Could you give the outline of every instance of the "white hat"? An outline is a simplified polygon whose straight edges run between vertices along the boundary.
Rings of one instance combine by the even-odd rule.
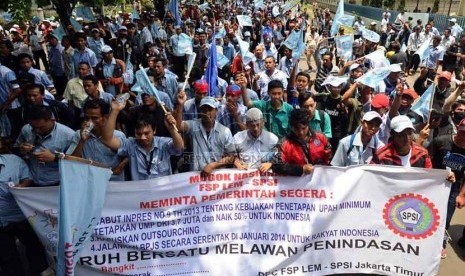
[[[244,37],[250,37],[251,35],[252,34],[248,31],[247,30],[244,34]]]
[[[451,22],[456,23],[457,19],[456,21],[456,18],[452,18],[448,20]]]
[[[106,45],[104,45],[101,50],[102,53],[107,53],[113,50],[112,49],[110,46]]]
[[[18,30],[16,28],[12,28],[8,31],[11,33],[14,32],[18,33]]]
[[[373,21],[369,24],[372,25],[376,25],[378,24],[374,21]]]
[[[21,27],[17,24],[14,24],[13,27],[14,28],[18,28]]]
[[[413,124],[409,117],[408,117],[404,115],[398,115],[392,119],[390,124],[390,128],[396,132],[399,133],[405,130],[406,129],[410,129],[414,130]]]
[[[360,67],[361,65],[362,64],[356,62],[354,63],[351,65],[350,64],[349,71],[350,71],[354,70]]]
[[[370,111],[365,113],[362,119],[363,121],[367,121],[367,122],[371,121],[375,119],[379,119],[382,123],[382,119],[379,113],[375,111]]]
[[[390,71],[394,73],[398,73],[403,71],[402,70],[400,64],[391,64],[390,67]]]

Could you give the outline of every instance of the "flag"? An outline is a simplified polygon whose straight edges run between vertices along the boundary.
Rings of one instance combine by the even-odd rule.
[[[329,75],[323,82],[321,85],[322,86],[329,84],[335,87],[336,87],[342,84],[347,83],[349,77],[345,76],[339,76]]]
[[[238,40],[239,48],[239,54],[241,58],[244,65],[248,65],[255,57],[254,54],[249,51],[249,43],[241,39],[242,38],[238,35],[236,35],[236,39]]]
[[[59,224],[59,232],[57,254],[57,275],[74,275],[74,268],[79,258],[81,251],[86,243],[89,239],[95,227],[99,222],[102,209],[104,203],[107,186],[112,173],[110,169],[94,166],[79,162],[62,159],[59,160],[60,180],[60,209],[58,222]]]
[[[214,97],[218,96],[216,94],[218,84],[217,59],[217,50],[215,40],[213,40],[210,46],[209,57],[207,67],[205,74],[205,78],[207,83],[208,83],[208,96]],[[213,33],[213,37],[215,37],[215,30]]]
[[[132,63],[130,60],[131,56],[129,53],[126,62],[126,70],[123,74],[123,79],[125,84],[132,84],[134,79],[134,68]]]
[[[366,59],[370,61],[371,68],[389,68],[390,64],[389,60],[385,57],[384,50],[380,49],[379,49],[365,56],[365,60]]]
[[[352,60],[353,54],[352,55],[353,50],[352,45],[353,47],[353,35],[346,35],[342,36],[339,36],[335,37],[335,41],[337,49],[337,54],[339,57],[343,57],[346,61]]]
[[[189,55],[190,55],[193,53],[193,49],[192,40],[187,34],[183,33],[181,33],[178,38],[178,46],[180,47],[181,51]]]
[[[140,16],[139,13],[135,7],[133,9],[130,18],[131,16],[131,21],[134,22],[134,20],[140,20]]]
[[[432,107],[433,99],[435,91],[435,85],[433,82],[428,88],[421,96],[413,105],[410,109],[419,115],[423,118],[423,122],[428,122],[428,118],[430,110]]]
[[[199,9],[203,11],[207,8],[209,7],[209,6],[208,2],[206,2],[198,6]]]
[[[158,94],[158,91],[150,81],[145,70],[141,65],[140,68],[136,73],[136,85],[131,90],[139,92],[139,90],[143,92],[148,93],[156,98],[156,99],[158,103],[162,103]]]
[[[283,14],[288,11],[292,9],[296,4],[297,6],[297,2],[295,1],[290,1],[286,2],[282,7],[282,14]]]
[[[373,31],[369,30],[365,28],[363,28],[361,29],[362,33],[362,37],[367,40],[372,42],[377,43],[380,41],[380,35],[377,33]]]
[[[300,57],[303,52],[305,48],[305,45],[303,41],[303,34],[302,30],[297,31],[293,30],[289,36],[286,39],[283,44],[286,47],[291,50],[292,50],[292,56],[294,61],[296,61]]]
[[[338,20],[338,22],[340,25],[353,26],[353,25],[355,18],[354,16],[348,15],[342,15]]]
[[[222,68],[230,62],[228,58],[222,54],[220,53],[218,53],[217,66],[220,69],[224,69]]]
[[[429,38],[422,43],[422,44],[414,54],[420,55],[419,56],[421,61],[424,61],[429,56],[429,52],[430,48],[429,47],[431,40],[431,38]]]
[[[70,22],[75,31],[80,32],[82,29],[82,25],[75,20],[74,18],[70,18]]]
[[[86,21],[96,21],[95,17],[90,7],[85,6],[75,7],[75,17],[80,17],[84,19],[86,19]]]
[[[252,27],[252,20],[250,16],[246,15],[237,15],[237,18],[239,26],[244,27],[244,26],[248,26]]]
[[[370,70],[359,78],[356,81],[375,89],[377,88],[380,82],[384,82],[382,81],[389,75],[390,71],[389,67],[380,67],[378,68],[374,68]]]
[[[182,22],[181,21],[181,17],[178,6],[178,0],[171,0],[169,4],[168,9],[173,15],[175,18],[175,25],[177,26],[181,26]]]
[[[254,7],[258,9],[264,9],[265,7],[264,0],[254,0]]]
[[[330,36],[335,36],[337,32],[339,23],[339,19],[343,16],[344,16],[344,2],[343,0],[339,0],[338,6],[334,18],[331,28],[330,32]]]

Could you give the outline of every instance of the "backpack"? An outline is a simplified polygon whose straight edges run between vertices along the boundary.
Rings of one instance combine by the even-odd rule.
[[[325,130],[324,125],[325,127],[325,112],[322,110],[318,110],[320,118],[320,129],[323,134]]]

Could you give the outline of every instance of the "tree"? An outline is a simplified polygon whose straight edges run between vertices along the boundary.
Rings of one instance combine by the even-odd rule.
[[[439,6],[440,0],[435,0],[433,6],[431,13],[437,13],[439,9]]]
[[[370,0],[370,6],[380,8],[382,7],[382,0]]]
[[[398,11],[402,11],[405,10],[405,0],[400,0],[399,3],[398,7]]]
[[[384,0],[384,7],[391,10],[394,9],[395,4],[395,0]]]
[[[19,22],[24,19],[30,17],[31,7],[32,5],[31,0],[17,0],[13,1],[1,1],[0,5],[0,9],[7,11],[11,14],[13,20],[17,22]]]
[[[370,4],[370,0],[362,0],[362,5],[365,6],[369,6]]]

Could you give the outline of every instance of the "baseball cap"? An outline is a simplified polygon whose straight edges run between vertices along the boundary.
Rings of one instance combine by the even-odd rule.
[[[246,113],[246,121],[248,122],[257,121],[263,119],[263,114],[260,109],[256,108],[250,108]]]
[[[207,83],[203,80],[199,80],[194,83],[195,92],[196,91],[198,93],[208,93],[208,83]]]
[[[392,119],[390,124],[390,128],[396,132],[399,133],[406,129],[410,129],[414,130],[413,124],[409,117],[408,117],[404,115],[398,115]]]
[[[351,66],[350,64],[349,71],[352,71],[360,67],[362,65],[358,63],[353,63]]]
[[[404,88],[403,95],[407,95],[413,98],[413,100],[417,99],[419,97],[417,93],[414,90],[410,89],[405,89]]]
[[[215,98],[208,96],[206,97],[204,97],[201,101],[199,107],[201,107],[205,105],[207,105],[213,108],[218,108],[218,102]]]
[[[387,95],[383,94],[376,94],[372,99],[371,103],[372,107],[377,108],[388,108],[389,106],[389,99]]]
[[[451,22],[456,23],[457,19],[456,21],[456,18],[452,18],[448,20]]]
[[[272,42],[272,41],[271,37],[265,37],[264,41],[266,42],[264,43],[268,43]]]
[[[127,32],[127,27],[125,26],[121,26],[118,31],[121,31],[126,30]]]
[[[251,35],[252,34],[248,31],[247,30],[244,34],[244,37],[250,37]]]
[[[107,53],[112,51],[112,48],[110,46],[106,45],[104,45],[101,50],[102,53]]]
[[[226,94],[231,94],[240,95],[241,93],[241,87],[239,85],[235,84],[231,84],[227,87]]]
[[[390,67],[390,71],[394,73],[398,73],[403,71],[402,70],[400,64],[391,64]]]
[[[93,32],[99,32],[99,29],[98,28],[94,28],[90,31]]]
[[[382,122],[382,119],[379,113],[375,111],[370,111],[365,113],[362,119],[363,121],[367,121],[368,122],[376,119]]]
[[[15,32],[18,33],[18,30],[16,28],[12,28],[8,31],[11,33]]]
[[[438,79],[443,78],[448,79],[446,80],[451,81],[451,77],[452,77],[450,72],[448,71],[443,71],[438,77]]]
[[[377,25],[377,23],[373,21],[373,22],[370,23],[370,25]]]

